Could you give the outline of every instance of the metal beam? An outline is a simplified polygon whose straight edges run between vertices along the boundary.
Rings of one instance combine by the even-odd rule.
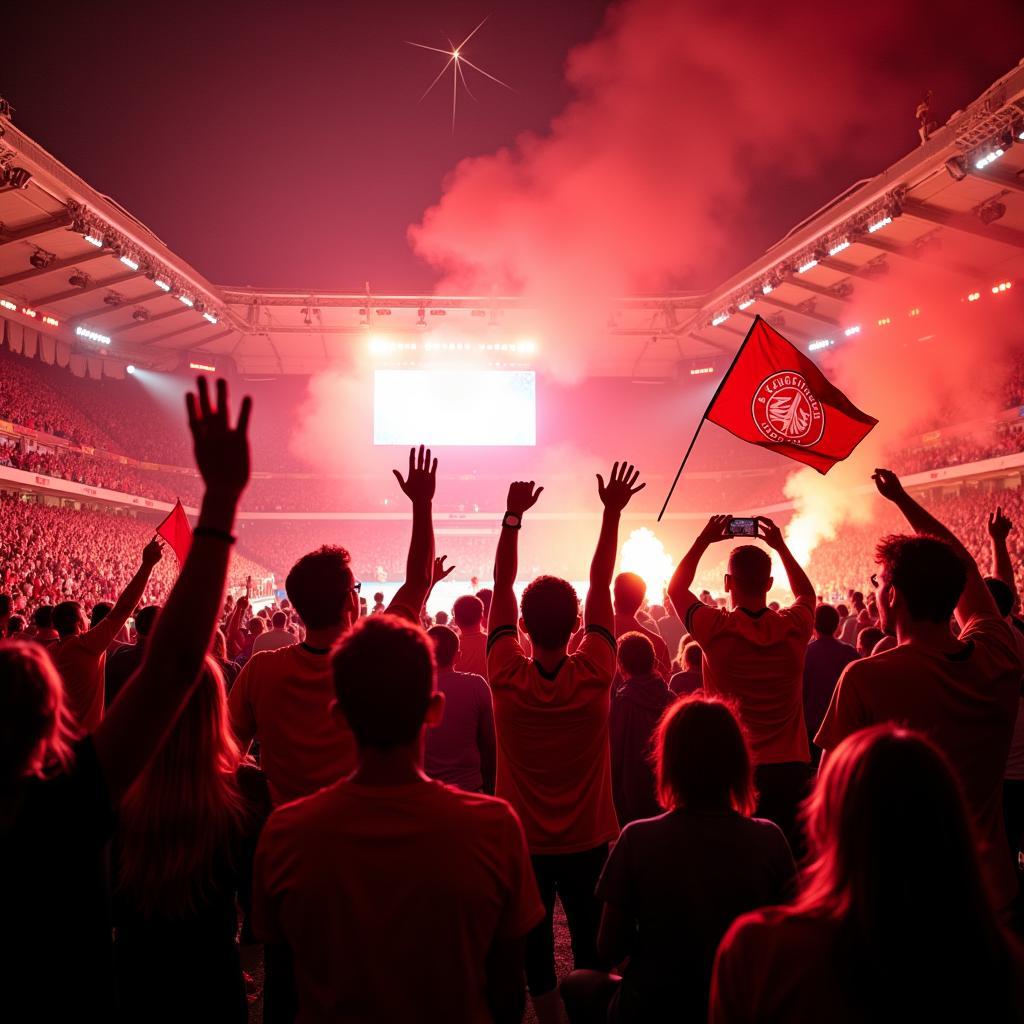
[[[991,241],[997,242],[1019,248],[1024,248],[1024,231],[994,223],[986,225],[973,215],[949,211],[915,200],[908,199],[903,201],[903,214],[909,216]]]
[[[827,257],[819,261],[820,265],[855,278],[879,285],[884,275],[871,272],[866,265],[862,266],[855,265],[834,257]]]
[[[150,346],[170,338],[202,328],[212,326],[205,322],[199,323],[195,323],[171,332],[152,338],[145,339],[137,343],[139,346]]]
[[[757,301],[763,302],[768,305],[774,306],[797,315],[807,317],[829,325],[833,327],[838,327],[839,323],[836,319],[814,311],[804,310],[794,305],[782,301],[770,295],[764,296]]]
[[[38,306],[51,305],[65,300],[128,281],[137,277],[137,272],[129,272],[104,280],[93,280],[82,288],[75,287],[34,300]]]
[[[914,246],[901,246],[874,236],[862,235],[854,239],[855,243],[895,256],[915,262],[925,262],[950,272],[969,277],[987,279],[989,273],[973,266],[942,258],[938,253]]]
[[[128,331],[144,327],[168,318],[190,312],[189,308],[182,305],[180,309],[173,309],[169,311],[151,316],[149,320],[137,322],[118,329],[118,334],[120,335]]]
[[[27,271],[17,273],[0,279],[0,285],[8,285],[64,270],[84,264],[100,258],[109,257],[113,258],[113,254],[105,251],[97,251],[72,258],[53,261],[50,265],[42,269],[33,268]]]
[[[782,284],[789,284],[801,289],[812,293],[839,302],[848,303],[852,300],[849,297],[836,294],[831,288],[815,284],[809,281],[805,280],[806,275],[787,275],[782,280]]]
[[[996,168],[981,170],[971,167],[968,172],[977,179],[1018,192],[1024,192],[1024,176]]]
[[[696,332],[690,331],[688,336],[717,351],[730,355],[735,354],[735,347],[731,346],[719,341],[707,339]]]
[[[225,330],[221,331],[197,345],[191,346],[197,351],[227,336],[240,333],[235,328],[230,328]]]
[[[137,298],[127,298],[115,305],[106,304],[95,310],[80,314],[70,314],[66,316],[67,320],[73,322],[88,319],[94,319],[100,316],[104,316],[121,311],[154,298],[161,297],[166,294],[161,289]]]
[[[69,226],[73,220],[69,213],[62,214],[36,221],[22,227],[9,231],[5,229],[0,232],[0,247],[36,236],[51,231]]]

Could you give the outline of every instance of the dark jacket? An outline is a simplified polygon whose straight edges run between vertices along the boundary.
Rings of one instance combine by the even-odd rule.
[[[655,816],[664,812],[655,795],[655,776],[649,760],[652,736],[662,714],[674,699],[660,675],[630,678],[614,693],[609,720],[614,802],[620,825],[624,826],[631,821]]]

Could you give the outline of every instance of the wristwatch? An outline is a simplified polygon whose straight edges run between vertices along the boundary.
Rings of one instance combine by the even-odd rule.
[[[522,519],[521,515],[507,510],[502,521],[502,527],[505,527],[513,529],[521,529],[522,523]]]

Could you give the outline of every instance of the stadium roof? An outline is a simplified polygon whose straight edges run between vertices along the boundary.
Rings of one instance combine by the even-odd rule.
[[[515,343],[531,331],[531,313],[517,298],[389,295],[292,292],[213,285],[115,201],[97,192],[10,123],[0,102],[0,317],[72,344],[78,352],[101,357],[112,372],[130,362],[162,368],[176,367],[183,357],[202,362],[230,356],[243,374],[311,373],[331,363],[375,329],[386,328],[389,337],[415,342],[440,323],[493,344]],[[925,143],[873,179],[860,181],[797,227],[762,256],[706,295],[684,294],[627,298],[614,302],[605,337],[595,339],[597,374],[664,379],[730,356],[758,312],[798,343],[830,345],[861,324],[851,322],[852,295],[884,280],[890,289],[923,265],[963,287],[980,290],[1024,278],[1024,65],[1019,65],[932,134]]]

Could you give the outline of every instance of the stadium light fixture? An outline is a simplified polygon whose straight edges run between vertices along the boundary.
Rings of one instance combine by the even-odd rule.
[[[199,371],[212,373],[216,371],[215,365],[202,363],[194,361],[190,361],[189,366],[190,369]]]
[[[880,327],[890,325],[892,321],[890,317],[885,317],[878,319],[877,324]]]
[[[738,303],[738,310],[742,311],[745,310],[754,304],[755,300],[753,297],[750,297]]]
[[[971,303],[975,302],[980,300],[981,295],[980,291],[975,291],[967,294],[967,301]]]
[[[813,352],[832,346],[833,342],[831,339],[819,339],[808,344],[808,351]]]
[[[851,246],[851,243],[849,239],[844,239],[828,249],[828,255],[831,257],[835,256]]]
[[[813,258],[798,267],[796,272],[799,274],[803,274],[809,271],[818,265],[818,260]]]
[[[155,278],[153,284],[164,292],[170,292],[171,288],[169,283],[160,278]]]
[[[90,341],[107,346],[111,345],[111,339],[107,336],[83,326],[78,326],[75,331],[76,335]]]
[[[132,364],[128,364],[126,367],[126,373],[130,375],[134,375],[136,371],[136,367]]]
[[[28,307],[22,307],[21,311],[23,315],[25,315],[31,318],[36,318],[38,314],[36,310]]]
[[[892,223],[892,216],[886,215],[877,221],[868,225],[867,229],[868,233],[874,233],[882,229]]]
[[[1004,293],[1013,288],[1013,281],[1003,281],[992,287],[992,293],[995,294]]]
[[[763,295],[767,296],[775,289],[771,283],[772,282],[765,282],[762,286],[761,290]]]
[[[717,327],[725,322],[729,319],[729,315],[726,313],[722,313],[712,319],[711,326]]]
[[[139,263],[127,255],[120,255],[120,262],[133,271],[137,271],[139,268]]]
[[[703,366],[701,367],[692,367],[689,372],[691,376],[697,376],[714,374],[714,366]]]
[[[976,160],[975,165],[976,169],[981,170],[990,165],[1003,156],[1005,152],[1003,148],[998,146]]]
[[[922,310],[918,307],[914,307],[908,311],[908,317],[914,318],[920,316]]]
[[[0,306],[11,311],[17,311],[17,304],[7,299],[0,299]]]
[[[193,308],[195,304],[193,299],[188,296],[184,294],[178,294],[178,300],[183,304],[190,308]]]
[[[43,323],[54,327],[58,327],[60,323],[58,319],[52,316],[48,315],[44,315],[42,318]]]
[[[216,325],[218,322],[218,318],[213,314],[205,310],[202,314],[203,318],[212,324]]]
[[[844,336],[849,337],[853,336],[860,333],[861,329],[860,325],[854,325],[844,330]]]
[[[90,234],[85,234],[83,237],[86,242],[98,248],[102,248],[104,244],[102,240]]]

